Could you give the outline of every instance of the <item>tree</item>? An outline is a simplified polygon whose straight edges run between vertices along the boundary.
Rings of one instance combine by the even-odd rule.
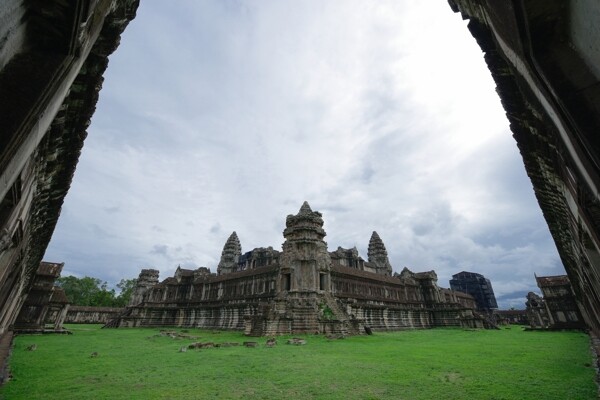
[[[114,307],[116,302],[115,293],[115,289],[107,290],[107,282],[103,282],[99,287],[99,290],[95,292],[91,300],[91,306],[102,307]]]
[[[73,305],[84,306],[100,306],[111,307],[115,305],[115,293],[114,289],[110,290],[107,289],[107,283],[96,278],[88,277],[79,278],[71,276],[57,278],[56,284],[64,290],[67,297]]]
[[[121,279],[121,281],[116,285],[120,292],[116,299],[116,302],[119,307],[124,307],[128,304],[135,287],[137,283],[137,279]]]
[[[56,284],[64,290],[67,297],[73,305],[84,306],[111,307],[123,307],[127,305],[138,279],[123,279],[116,285],[120,292],[118,297],[114,289],[108,289],[107,283],[96,278],[88,277],[79,278],[71,276],[57,278]]]

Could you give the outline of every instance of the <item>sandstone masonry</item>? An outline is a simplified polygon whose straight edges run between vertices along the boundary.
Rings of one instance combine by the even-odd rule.
[[[321,213],[313,211],[306,201],[296,215],[288,215],[284,234],[285,241],[280,252],[271,248],[258,248],[244,254],[237,234],[233,232],[224,246],[216,275],[204,267],[194,270],[178,268],[173,276],[158,283],[158,271],[153,269],[142,270],[129,307],[117,318],[109,323],[108,327],[147,326],[172,326],[243,330],[248,335],[254,336],[299,333],[356,334],[371,330],[392,330],[441,326],[484,327],[484,320],[475,311],[475,299],[467,294],[437,287],[437,276],[434,271],[414,273],[405,268],[401,273],[393,275],[385,246],[377,233],[373,231],[368,250],[368,261],[362,260],[356,248],[346,249],[339,247],[335,252],[328,252]]]

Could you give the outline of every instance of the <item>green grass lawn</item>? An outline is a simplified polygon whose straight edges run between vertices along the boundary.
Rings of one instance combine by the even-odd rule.
[[[13,379],[0,389],[0,398],[15,399],[428,399],[596,399],[597,391],[588,335],[575,332],[524,332],[520,327],[498,330],[435,329],[407,331],[350,337],[340,340],[328,340],[322,336],[303,336],[308,344],[299,346],[285,344],[288,337],[279,337],[277,346],[270,348],[264,345],[266,338],[247,338],[238,332],[217,332],[189,329],[186,333],[199,339],[162,337],[157,329],[104,329],[91,325],[71,325],[72,335],[22,335],[15,338],[15,347],[10,362]],[[180,348],[194,342],[241,342],[249,340],[259,341],[259,348],[223,347],[178,352]],[[32,344],[38,345],[35,351],[26,350]]]

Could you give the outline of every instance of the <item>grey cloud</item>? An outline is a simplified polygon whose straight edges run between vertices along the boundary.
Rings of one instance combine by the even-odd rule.
[[[372,179],[376,173],[376,172],[370,165],[366,165],[363,169],[361,174],[360,179],[363,183],[367,185],[371,183]]]
[[[198,266],[194,263],[190,261],[185,261],[179,264],[182,268],[191,269],[196,269]]]
[[[419,236],[422,236],[433,233],[434,231],[438,234],[446,234],[454,229],[461,219],[461,217],[452,212],[449,202],[437,201],[432,205],[428,207],[425,203],[421,209],[416,215],[412,216],[410,223],[415,234]]]
[[[531,291],[537,292],[537,290],[521,290],[523,291],[518,291],[507,293],[501,295],[496,297],[497,302],[500,309],[508,309],[512,307],[516,309],[525,309],[525,305],[527,293]],[[493,288],[493,282],[492,285]]]
[[[162,255],[163,256],[169,258],[168,254],[169,250],[169,246],[163,244],[161,245],[154,245],[151,251],[149,252],[152,254]]]
[[[422,220],[419,222],[415,222],[412,228],[414,233],[419,236],[423,236],[427,234],[432,232],[432,231],[435,227],[435,223],[432,221],[426,220]]]
[[[108,231],[109,227],[105,227],[101,226],[98,224],[91,224],[89,228],[89,233],[93,236],[97,238],[113,238],[115,237],[114,233]]]
[[[212,234],[221,234],[222,230],[220,224],[217,223],[210,227],[209,232]]]

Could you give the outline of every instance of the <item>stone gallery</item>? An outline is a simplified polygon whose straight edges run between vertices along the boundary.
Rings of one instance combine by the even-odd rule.
[[[271,248],[258,248],[243,254],[237,233],[233,232],[225,244],[216,274],[204,267],[193,270],[177,268],[175,275],[159,283],[157,270],[145,269],[141,272],[129,306],[123,314],[109,323],[108,327],[145,326],[173,326],[244,330],[245,334],[254,336],[296,333],[355,334],[376,330],[390,330],[447,326],[484,327],[485,320],[474,311],[476,305],[473,297],[467,294],[438,287],[435,271],[414,273],[406,268],[399,274],[393,274],[384,243],[375,231],[370,238],[367,261],[360,257],[356,248],[328,251],[321,213],[312,210],[306,201],[296,215],[288,215],[283,235],[285,239],[281,252]]]

